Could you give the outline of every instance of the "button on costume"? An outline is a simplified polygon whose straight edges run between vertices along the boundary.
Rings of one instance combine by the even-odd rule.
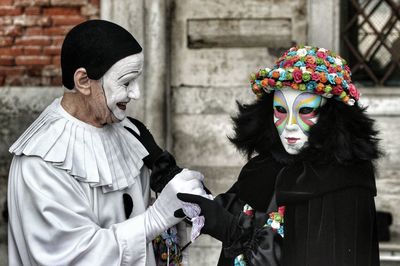
[[[376,132],[373,128],[373,122],[359,105],[359,92],[352,83],[350,70],[345,60],[328,50],[316,47],[306,46],[291,48],[280,57],[272,69],[266,67],[251,76],[252,90],[259,97],[253,104],[239,105],[239,115],[234,118],[235,134],[231,139],[232,143],[249,158],[231,189],[212,200],[180,192],[177,197],[184,201],[198,204],[205,219],[202,231],[221,241],[223,246],[218,265],[253,266],[277,265],[292,266],[352,266],[379,265],[379,255],[376,225],[374,197],[376,193],[373,162],[380,154],[377,145]]]
[[[139,121],[127,119],[124,110],[129,99],[136,99],[140,96],[136,79],[142,71],[143,58],[140,46],[129,32],[114,23],[92,19],[73,28],[66,37],[62,49],[63,84],[69,91],[61,98],[54,100],[9,149],[14,155],[9,176],[8,200],[9,216],[9,265],[155,265],[159,259],[154,252],[152,242],[160,233],[179,223],[181,219],[174,217],[174,211],[182,207],[176,196],[177,191],[203,195],[202,174],[185,169],[168,173],[161,173],[153,183],[160,195],[150,207],[150,184],[152,160],[148,147],[143,146],[138,138],[152,138]],[[180,238],[174,244],[186,244],[184,223],[177,227]],[[185,255],[180,254],[175,263],[185,262]],[[87,101],[82,105],[77,105],[76,100]],[[101,120],[90,120],[93,116]],[[96,110],[96,114],[87,111]]]

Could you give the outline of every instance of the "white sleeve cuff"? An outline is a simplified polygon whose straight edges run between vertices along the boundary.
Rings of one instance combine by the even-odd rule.
[[[117,238],[120,246],[122,257],[121,261],[121,265],[146,265],[147,246],[146,235],[144,223],[144,213],[139,215],[120,223],[113,225],[115,232]]]

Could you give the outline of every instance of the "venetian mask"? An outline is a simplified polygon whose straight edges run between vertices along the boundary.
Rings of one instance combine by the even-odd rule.
[[[140,92],[138,84],[138,78],[142,72],[144,58],[142,53],[138,53],[124,58],[115,63],[104,75],[102,79],[107,105],[112,114],[120,121],[127,117],[125,112],[127,103],[132,99],[137,100],[140,96]]]
[[[307,145],[310,128],[318,121],[318,109],[325,103],[325,99],[318,95],[311,93],[302,91],[294,90],[291,88],[285,87],[280,90],[275,90],[273,103],[274,113],[274,122],[284,148],[290,154],[294,155],[299,153],[301,149]]]

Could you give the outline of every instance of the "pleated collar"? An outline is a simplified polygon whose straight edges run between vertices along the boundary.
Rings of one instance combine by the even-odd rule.
[[[108,124],[101,128],[94,127],[79,120],[67,113],[61,106],[61,97],[48,106],[43,112],[8,150],[15,155],[40,156],[44,161],[52,163],[56,167],[65,170],[79,181],[89,183],[93,187],[101,186],[104,192],[121,190],[134,183],[140,174],[140,170],[143,165],[142,159],[149,154],[141,143],[123,127],[128,126],[137,132],[139,131],[127,118],[119,123]]]

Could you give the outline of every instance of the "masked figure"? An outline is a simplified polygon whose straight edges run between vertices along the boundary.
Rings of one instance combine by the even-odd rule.
[[[248,156],[249,161],[242,169],[236,182],[227,192],[219,195],[213,200],[190,194],[177,194],[182,201],[198,204],[201,209],[200,215],[206,217],[202,233],[208,234],[222,242],[222,250],[218,265],[237,265],[332,266],[379,265],[379,256],[376,227],[374,197],[376,193],[373,161],[380,157],[373,122],[358,104],[359,92],[352,83],[350,70],[345,60],[327,49],[307,46],[291,48],[280,57],[272,68],[262,69],[251,76],[252,89],[258,99],[252,104],[239,106],[239,115],[234,118],[235,134],[230,140],[241,151]],[[184,216],[179,210],[175,216]]]
[[[178,192],[206,195],[201,181],[203,177],[200,173],[176,167],[167,173],[158,172],[157,180],[150,180],[154,149],[160,152],[158,147],[141,145],[144,139],[154,140],[143,124],[132,118],[127,119],[125,112],[127,103],[140,97],[140,93],[137,80],[143,70],[143,60],[142,48],[128,31],[113,23],[100,20],[91,20],[78,25],[67,34],[62,47],[61,58],[63,83],[66,89],[63,97],[55,100],[9,149],[14,155],[9,176],[8,198],[9,220],[9,265],[179,265],[184,259],[179,251],[179,228],[173,227],[182,220],[174,216],[174,211],[182,207],[182,202],[175,197]],[[169,245],[165,254],[153,249],[154,238]],[[150,207],[150,185],[160,193],[156,201]],[[186,244],[183,233],[180,241]]]

